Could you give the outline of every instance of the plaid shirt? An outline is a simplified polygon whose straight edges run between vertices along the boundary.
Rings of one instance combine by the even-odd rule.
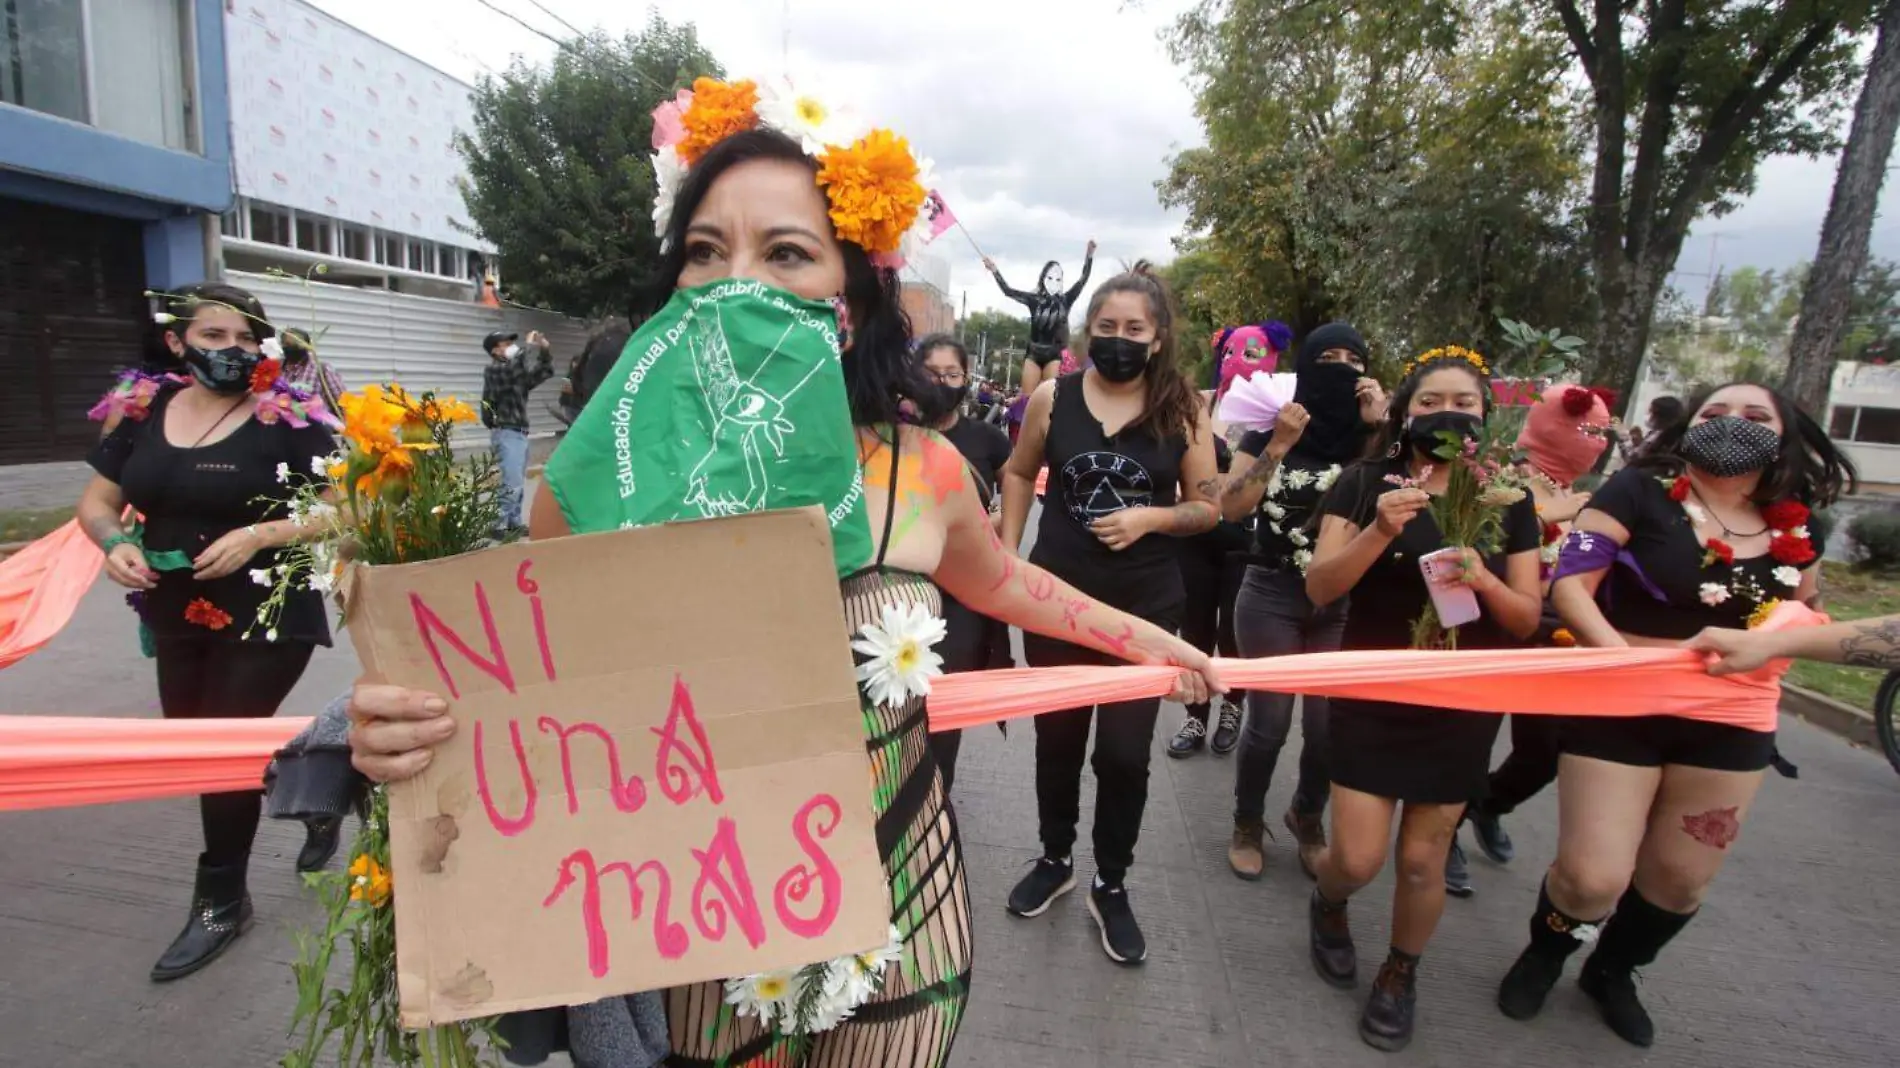
[[[527,397],[530,391],[553,376],[551,352],[547,347],[524,346],[512,359],[491,359],[484,371],[484,383],[482,403],[482,422],[491,429],[512,429],[524,431],[528,430]],[[531,366],[528,361],[531,352],[537,353],[537,362]]]
[[[345,391],[344,383],[339,374],[330,366],[315,359],[293,360],[286,359],[283,365],[281,376],[287,383],[321,396],[327,406],[336,412],[338,400]]]

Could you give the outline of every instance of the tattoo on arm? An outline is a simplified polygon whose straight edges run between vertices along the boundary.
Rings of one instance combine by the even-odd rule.
[[[1203,480],[1195,485],[1197,489],[1206,499],[1217,502],[1225,493],[1225,480],[1219,477],[1215,477]]]
[[[1092,603],[1084,598],[1070,598],[1063,601],[1064,622],[1072,632],[1079,630],[1079,621],[1082,613],[1093,607]]]
[[[109,539],[123,535],[125,531],[119,519],[112,516],[98,516],[87,520],[84,525],[87,535],[97,544],[102,545]]]
[[[1210,501],[1198,500],[1184,502],[1165,509],[1166,513],[1162,529],[1164,533],[1179,536],[1192,535],[1210,530],[1218,524],[1220,517],[1219,509]]]
[[[1023,587],[1030,597],[1039,602],[1047,602],[1054,596],[1056,583],[1053,576],[1039,568],[1032,567],[1021,571]]]
[[[1015,555],[1004,554],[1001,574],[990,588],[989,592],[994,593],[1002,589],[1016,574],[1017,564]]]
[[[1134,627],[1123,623],[1120,633],[1112,635],[1096,627],[1091,627],[1088,633],[1115,655],[1125,660],[1134,659],[1129,645],[1135,634]]]
[[[1222,496],[1237,496],[1245,489],[1263,485],[1270,480],[1279,467],[1281,461],[1268,453],[1263,452],[1255,461],[1242,478],[1230,480]]]
[[[1870,620],[1855,626],[1853,635],[1840,644],[1841,663],[1850,665],[1891,669],[1900,667],[1900,620]]]

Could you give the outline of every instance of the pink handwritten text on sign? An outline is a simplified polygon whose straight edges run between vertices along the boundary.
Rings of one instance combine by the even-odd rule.
[[[574,848],[549,876],[551,887],[540,904],[543,909],[575,908],[585,938],[588,971],[598,979],[612,970],[609,916],[647,922],[655,949],[665,961],[685,958],[696,937],[717,945],[736,935],[756,950],[772,937],[742,842],[738,817],[728,814],[716,756],[685,676],[674,674],[669,708],[662,726],[646,728],[653,739],[651,772],[663,802],[679,807],[705,803],[720,813],[706,847],[690,849],[691,865],[678,873],[661,858],[601,859],[591,847]],[[605,757],[609,781],[605,794],[615,811],[629,816],[643,812],[650,800],[646,780],[630,767],[615,733],[596,721],[526,714],[506,719],[506,741],[491,737],[482,719],[473,727],[473,763],[477,793],[490,826],[505,839],[523,836],[539,819],[580,817],[585,792],[576,786],[576,747],[588,745]],[[843,810],[837,797],[823,791],[811,794],[790,817],[788,832],[805,860],[786,868],[771,885],[769,904],[781,930],[808,941],[826,936],[838,918],[842,894],[841,873],[822,845],[840,826]],[[415,628],[444,689],[454,698],[462,695],[451,662],[486,675],[513,696],[520,685],[487,590],[477,581],[469,592],[482,633],[475,643],[449,625],[418,591],[408,595]],[[532,770],[527,739],[531,730],[558,742],[566,817],[539,808],[542,786]],[[557,681],[556,663],[539,586],[529,575],[533,560],[523,560],[516,574],[516,591],[528,601],[540,673],[547,682]],[[523,800],[517,813],[504,812],[496,794],[503,775],[520,784]],[[490,749],[506,746],[509,755],[492,771]],[[683,897],[690,928],[680,920],[675,897]],[[608,900],[627,902],[625,914]]]

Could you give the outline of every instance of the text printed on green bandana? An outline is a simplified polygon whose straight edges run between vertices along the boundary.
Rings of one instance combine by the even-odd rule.
[[[676,293],[632,338],[547,465],[545,475],[574,533],[817,505],[827,510],[840,574],[866,562],[871,550],[856,436],[846,397],[834,312],[830,307],[751,280],[731,279]]]

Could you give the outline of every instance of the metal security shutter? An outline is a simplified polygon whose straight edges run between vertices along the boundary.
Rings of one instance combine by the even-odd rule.
[[[504,329],[524,335],[538,329],[547,336],[553,351],[556,376],[536,390],[528,405],[531,425],[536,432],[561,428],[547,408],[560,391],[568,361],[585,346],[587,324],[553,314],[489,308],[481,305],[370,289],[241,272],[228,272],[228,281],[258,295],[274,325],[312,330],[319,356],[339,372],[351,390],[376,382],[394,382],[413,392],[437,391],[477,404],[481,394],[483,369],[489,358],[480,347],[487,333]]]
[[[0,197],[0,465],[81,459],[98,436],[98,428],[85,414],[110,386],[118,369],[138,365],[147,315],[142,235],[139,223]]]

